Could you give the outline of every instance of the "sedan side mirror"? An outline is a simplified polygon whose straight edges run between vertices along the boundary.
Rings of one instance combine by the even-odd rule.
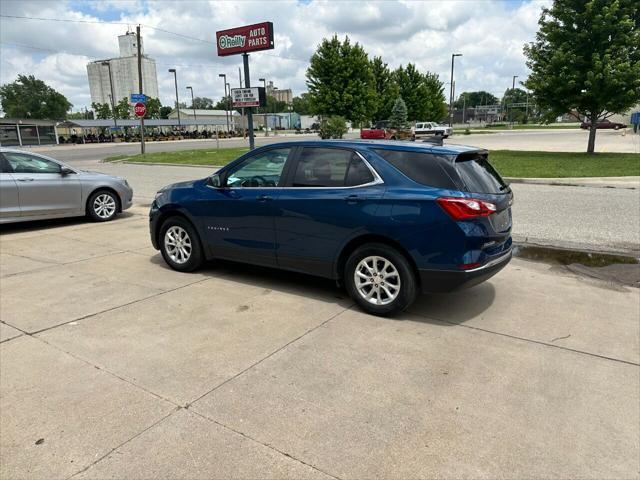
[[[77,173],[75,171],[65,166],[62,166],[60,170],[60,174],[63,176],[64,176]]]

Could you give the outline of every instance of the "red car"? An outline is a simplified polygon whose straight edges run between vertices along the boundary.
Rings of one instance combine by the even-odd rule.
[[[627,125],[620,123],[616,122],[612,122],[607,119],[596,122],[596,129],[612,129],[617,130],[623,128],[627,128]],[[580,128],[583,129],[590,129],[592,122],[586,121],[581,123]]]
[[[413,140],[415,138],[412,129],[397,129],[389,127],[388,121],[379,121],[371,129],[361,129],[360,138],[362,139],[401,140],[405,140],[409,139]]]

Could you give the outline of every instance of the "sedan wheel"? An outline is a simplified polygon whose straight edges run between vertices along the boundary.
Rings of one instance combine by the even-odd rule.
[[[88,213],[93,220],[100,222],[108,221],[114,218],[119,209],[118,199],[114,193],[107,191],[98,191],[91,196],[88,202]]]

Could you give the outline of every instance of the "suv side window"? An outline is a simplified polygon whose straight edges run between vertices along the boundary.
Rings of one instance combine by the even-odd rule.
[[[226,181],[226,186],[234,188],[240,187],[245,188],[275,187],[279,184],[282,172],[290,152],[291,148],[277,148],[260,153],[248,159],[227,174]]]
[[[10,152],[4,152],[3,155],[8,163],[13,173],[44,174],[51,173],[60,173],[61,167],[58,163],[39,157],[26,154]]]
[[[438,188],[454,190],[458,189],[455,183],[440,165],[440,161],[435,155],[411,151],[404,151],[381,149],[374,149],[375,153],[380,156],[412,180],[423,185]]]
[[[296,166],[292,183],[292,187],[341,187],[362,185],[374,181],[374,176],[361,158],[352,151],[338,148],[326,148],[306,147],[302,151]]]

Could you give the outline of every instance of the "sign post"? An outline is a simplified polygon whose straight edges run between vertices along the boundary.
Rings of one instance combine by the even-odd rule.
[[[249,61],[249,52],[274,49],[273,25],[271,21],[261,23],[238,27],[216,32],[216,39],[218,56],[226,56],[238,54],[242,54],[243,58],[244,76],[245,89],[236,89],[239,90],[251,90],[250,80]],[[250,149],[255,149],[255,143],[253,121],[253,105],[243,105],[247,107],[247,119],[249,134],[249,145]]]

